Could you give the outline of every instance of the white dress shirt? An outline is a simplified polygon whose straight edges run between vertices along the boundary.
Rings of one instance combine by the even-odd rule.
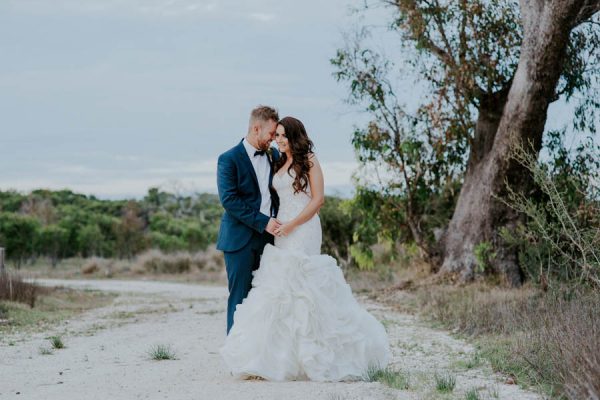
[[[243,143],[255,171],[261,194],[261,201],[260,212],[270,217],[271,215],[271,195],[269,190],[270,166],[267,154],[254,156],[255,152],[258,150],[248,142],[246,138],[244,138]]]

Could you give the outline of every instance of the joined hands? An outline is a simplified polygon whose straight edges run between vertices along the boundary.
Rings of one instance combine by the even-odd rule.
[[[266,231],[274,236],[276,235],[276,231],[280,228],[282,224],[278,219],[274,218],[270,218],[270,219],[265,229]]]
[[[295,225],[290,222],[284,224],[276,218],[271,218],[266,228],[266,231],[274,236],[280,236],[278,237],[286,236],[290,233],[295,229]]]

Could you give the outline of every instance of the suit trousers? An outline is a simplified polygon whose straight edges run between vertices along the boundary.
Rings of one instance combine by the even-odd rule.
[[[265,231],[263,234],[255,232],[249,242],[242,248],[234,252],[224,252],[224,256],[228,281],[229,296],[228,300],[227,317],[227,335],[234,323],[234,315],[237,305],[241,303],[247,296],[252,286],[252,272],[259,268],[261,258],[264,248],[267,243],[273,243],[274,237]]]

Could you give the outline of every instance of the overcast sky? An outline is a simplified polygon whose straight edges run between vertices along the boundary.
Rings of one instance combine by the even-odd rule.
[[[235,144],[245,135],[249,112],[256,104],[276,105],[281,116],[294,115],[305,123],[323,164],[330,193],[350,186],[350,176],[355,164],[350,140],[353,125],[362,118],[344,103],[345,88],[335,82],[329,60],[343,43],[342,33],[356,18],[347,10],[352,0],[309,1],[225,0],[0,0],[0,190],[14,189],[25,191],[42,187],[55,189],[67,187],[76,191],[111,198],[142,196],[150,186],[216,192],[216,157]]]
[[[152,185],[174,190],[216,192],[216,157],[245,136],[249,111],[258,104],[275,105],[282,116],[291,115],[304,121],[324,168],[327,193],[347,193],[351,185],[350,177],[356,166],[350,142],[354,125],[366,118],[344,103],[347,93],[345,86],[335,82],[329,60],[343,43],[343,33],[359,20],[348,8],[362,4],[362,0],[245,0],[0,0],[0,190],[15,189],[25,192],[36,188],[69,189],[106,198],[142,197]],[[382,10],[369,15],[383,25]],[[414,96],[414,89],[402,91],[409,103]]]

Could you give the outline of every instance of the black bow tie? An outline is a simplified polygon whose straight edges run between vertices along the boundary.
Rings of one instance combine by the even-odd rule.
[[[261,156],[265,155],[266,152],[263,150],[257,150],[256,152],[255,150],[254,156]]]

